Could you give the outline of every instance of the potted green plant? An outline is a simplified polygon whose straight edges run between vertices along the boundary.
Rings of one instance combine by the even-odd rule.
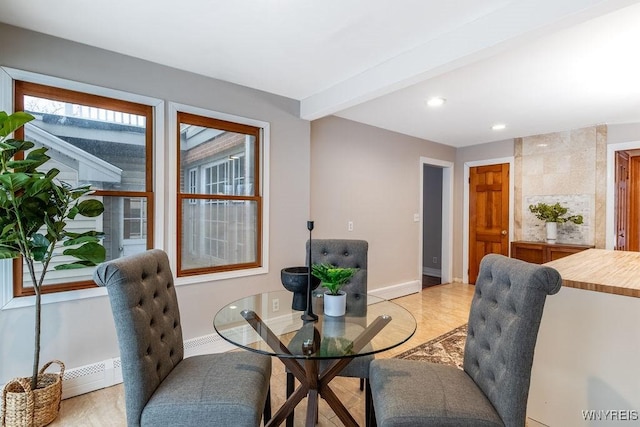
[[[548,243],[555,243],[557,236],[557,224],[560,223],[571,222],[577,224],[583,224],[583,215],[572,215],[566,216],[568,212],[568,208],[563,207],[559,202],[552,205],[541,202],[537,204],[529,206],[529,210],[539,219],[545,221],[547,240]]]
[[[321,285],[327,289],[324,295],[324,311],[326,315],[333,316],[340,316],[345,314],[346,310],[346,293],[340,289],[351,279],[357,271],[357,268],[346,268],[336,267],[329,264],[313,264],[311,273],[321,281]]]
[[[53,258],[59,255],[70,256],[78,260],[72,263],[57,265],[54,269],[73,269],[96,265],[105,260],[105,250],[99,240],[103,233],[92,231],[73,233],[66,230],[67,222],[78,216],[95,217],[103,213],[104,207],[101,201],[93,199],[80,199],[91,192],[90,186],[73,187],[67,183],[56,181],[59,169],[42,167],[51,159],[46,153],[47,148],[36,148],[33,142],[10,138],[11,134],[35,118],[28,113],[17,112],[10,115],[0,110],[0,259],[22,258],[27,267],[35,295],[35,323],[33,369],[31,378],[21,378],[7,384],[4,392],[3,421],[12,416],[6,412],[19,405],[21,400],[27,399],[26,393],[34,393],[36,413],[28,424],[46,425],[57,416],[60,396],[47,407],[37,400],[39,395],[51,397],[54,393],[38,391],[54,385],[61,390],[61,373],[53,385],[43,370],[39,372],[41,321],[41,301],[44,279]],[[36,262],[42,266],[39,272],[36,268]],[[30,390],[23,390],[27,385]]]

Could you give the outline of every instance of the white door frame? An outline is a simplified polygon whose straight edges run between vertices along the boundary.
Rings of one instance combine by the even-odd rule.
[[[420,157],[419,210],[419,221],[420,225],[418,257],[418,278],[422,278],[423,270],[423,216],[424,190],[423,186],[424,180],[424,166],[432,166],[442,168],[443,172],[442,188],[442,235],[441,258],[441,283],[451,283],[453,278],[453,267],[452,263],[453,257],[453,191],[454,163],[436,159],[424,157]]]
[[[463,283],[468,283],[469,277],[469,209],[469,190],[470,168],[480,166],[508,163],[510,167],[509,174],[509,242],[513,241],[514,223],[514,194],[515,190],[514,171],[514,156],[508,157],[466,162],[464,164],[464,172],[463,185],[464,189],[463,204],[463,241],[462,246],[463,275],[462,279]]]
[[[613,250],[616,244],[615,227],[615,191],[615,152],[629,150],[640,149],[640,141],[631,141],[622,143],[610,144],[607,145],[607,164],[606,197],[605,224],[605,249]]]

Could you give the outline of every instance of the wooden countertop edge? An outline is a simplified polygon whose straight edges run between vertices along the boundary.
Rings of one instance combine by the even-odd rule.
[[[615,286],[592,283],[586,283],[562,278],[564,286],[572,288],[592,291],[612,294],[630,297],[640,298],[640,290],[628,288],[623,288]]]
[[[562,277],[563,286],[579,289],[628,297],[640,298],[640,281],[636,279],[640,270],[640,252],[628,252],[599,249],[588,249],[544,264],[557,270]]]

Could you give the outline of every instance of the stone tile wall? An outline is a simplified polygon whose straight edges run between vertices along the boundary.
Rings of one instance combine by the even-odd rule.
[[[581,214],[584,218],[584,225],[566,223],[558,226],[558,243],[586,244],[604,247],[604,215],[606,180],[606,168],[601,163],[606,160],[606,126],[596,126],[574,130],[516,139],[515,150],[515,226],[515,240],[545,241],[544,223],[529,212],[528,206],[539,202],[552,203],[558,202],[569,209],[569,214]]]

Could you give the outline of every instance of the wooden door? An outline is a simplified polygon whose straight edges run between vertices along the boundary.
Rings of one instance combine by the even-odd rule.
[[[616,239],[615,250],[628,250],[627,239],[628,232],[629,192],[629,154],[623,151],[617,151],[615,155],[615,233]]]
[[[631,154],[629,161],[629,177],[627,190],[628,190],[627,225],[626,247],[628,251],[640,251],[640,155],[635,155]]]
[[[470,168],[469,191],[469,208],[470,212],[469,237],[469,283],[475,283],[479,270],[480,261],[486,254],[496,253],[508,256],[509,231],[509,164],[501,164],[482,166]]]

